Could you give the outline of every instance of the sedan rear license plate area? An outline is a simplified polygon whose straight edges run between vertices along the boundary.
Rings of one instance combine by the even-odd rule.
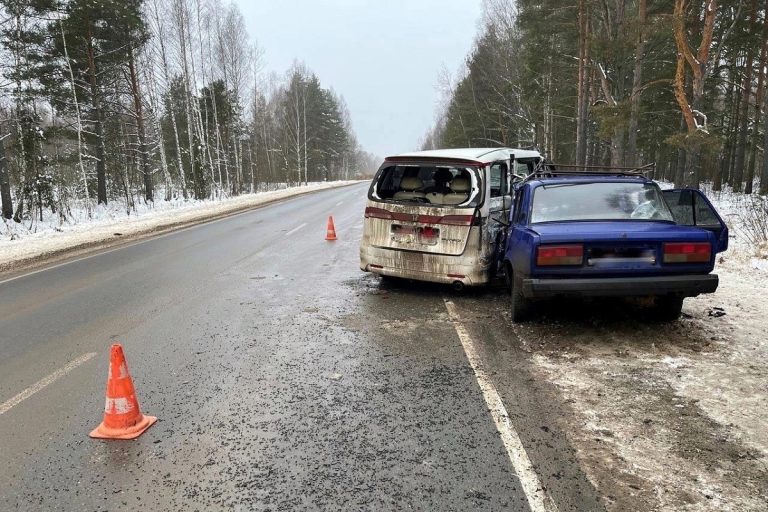
[[[648,247],[590,247],[587,252],[587,262],[588,266],[602,267],[625,266],[636,268],[656,265],[657,261],[657,255],[655,249]]]

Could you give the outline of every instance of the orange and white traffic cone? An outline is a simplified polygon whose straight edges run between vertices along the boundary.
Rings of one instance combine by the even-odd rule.
[[[327,226],[327,234],[324,240],[333,241],[337,240],[333,218],[332,216],[329,216]]]
[[[91,438],[110,439],[135,439],[157,421],[157,417],[143,415],[140,410],[133,383],[128,370],[121,344],[113,344],[111,348],[110,364],[107,384],[105,410],[103,422],[89,434]]]

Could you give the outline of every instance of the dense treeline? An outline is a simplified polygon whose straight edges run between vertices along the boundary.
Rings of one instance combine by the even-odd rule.
[[[0,0],[0,197],[4,219],[42,218],[44,211],[53,211],[65,218],[74,203],[89,209],[119,199],[130,210],[139,201],[218,197],[255,191],[275,183],[297,184],[315,181],[351,178],[375,165],[356,141],[344,101],[301,64],[296,64],[282,77],[261,77],[261,50],[249,40],[242,15],[234,4],[224,5],[217,0]]]
[[[768,141],[765,119],[768,97],[765,93],[768,52],[767,0],[515,0],[485,0],[483,26],[461,78],[449,87],[450,94],[434,128],[425,139],[424,147],[486,146],[490,145],[537,146],[555,161],[594,165],[633,166],[648,162],[658,163],[657,177],[692,187],[709,181],[717,191],[726,183],[736,191],[751,193],[757,183],[762,194],[768,193],[768,160],[763,153]]]

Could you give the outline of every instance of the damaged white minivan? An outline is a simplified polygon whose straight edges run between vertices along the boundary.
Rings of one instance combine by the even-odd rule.
[[[473,148],[416,152],[388,157],[380,167],[369,189],[360,252],[361,270],[386,276],[449,284],[458,289],[487,283],[496,275],[512,201],[511,188],[514,179],[519,179],[532,172],[542,159],[538,151],[506,148]]]

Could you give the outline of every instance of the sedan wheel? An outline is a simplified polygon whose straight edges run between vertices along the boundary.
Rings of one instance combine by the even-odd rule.
[[[523,295],[522,290],[522,280],[514,275],[507,280],[510,282],[511,307],[510,309],[512,322],[516,323],[525,322],[531,318],[533,309],[532,302]]]
[[[682,297],[671,295],[661,296],[656,297],[653,312],[654,317],[658,320],[667,322],[676,320],[680,317],[684,298]]]

